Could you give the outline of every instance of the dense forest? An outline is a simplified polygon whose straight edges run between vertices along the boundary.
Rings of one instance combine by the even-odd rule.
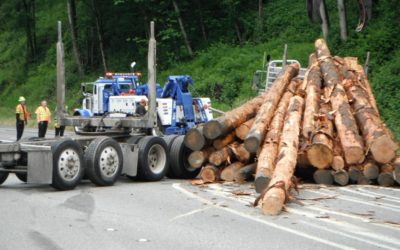
[[[233,0],[208,1],[202,0],[52,0],[1,0],[0,8],[0,118],[10,117],[18,96],[23,95],[27,97],[29,106],[33,108],[43,97],[55,103],[55,51],[57,20],[61,20],[63,25],[66,60],[66,69],[69,106],[79,107],[79,82],[94,80],[106,71],[127,71],[131,62],[136,60],[138,69],[146,74],[147,43],[150,19],[156,22],[158,82],[162,83],[168,74],[192,74],[195,83],[191,90],[196,95],[206,95],[212,97],[214,105],[222,109],[228,109],[257,93],[252,88],[252,74],[262,66],[264,52],[276,59],[282,58],[284,44],[288,44],[288,57],[299,60],[306,67],[308,55],[313,51],[313,41],[323,35],[318,20],[311,21],[307,13],[307,1]],[[382,116],[400,140],[400,90],[400,9],[398,0],[373,1],[369,22],[361,32],[356,32],[359,15],[357,0],[339,1],[345,3],[347,34],[347,39],[343,40],[340,33],[338,1],[330,0],[326,0],[326,11],[329,22],[328,42],[333,54],[359,57],[360,63],[364,62],[367,51],[371,51],[370,77]]]

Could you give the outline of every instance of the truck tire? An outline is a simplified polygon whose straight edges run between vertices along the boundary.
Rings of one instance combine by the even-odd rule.
[[[139,141],[138,145],[139,149],[138,170],[138,177],[143,180],[150,181],[156,181],[160,180],[164,177],[168,170],[169,166],[169,160],[167,146],[165,142],[162,138],[153,136],[145,136]]]
[[[27,181],[27,174],[25,173],[17,173],[15,174],[17,178],[21,181],[26,183]]]
[[[177,135],[170,135],[163,137],[163,138],[167,145],[167,150],[168,154],[169,154],[173,141],[179,136]],[[170,167],[167,172],[166,175],[169,178],[176,178],[172,172]]]
[[[120,146],[117,141],[109,137],[99,137],[92,141],[89,145],[85,153],[85,163],[86,167],[85,172],[87,177],[95,184],[99,186],[109,186],[113,185],[120,175],[122,170],[123,164],[123,154]]]
[[[84,172],[84,166],[83,151],[78,143],[69,139],[65,139],[54,142],[51,147],[52,152],[53,156],[53,175],[52,182],[51,186],[59,190],[70,190],[75,188],[79,183],[83,176]]]
[[[201,169],[197,169],[190,166],[188,159],[189,156],[192,151],[187,147],[185,146],[184,141],[184,137],[183,135],[176,138],[173,142],[171,146],[169,154],[170,154],[171,165],[170,167],[171,175],[175,178],[184,179],[188,179],[195,178],[199,173]]]
[[[9,175],[9,173],[7,172],[0,172],[0,185],[4,183],[8,177]]]

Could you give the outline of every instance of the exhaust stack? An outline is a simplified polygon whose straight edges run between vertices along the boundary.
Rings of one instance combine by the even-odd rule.
[[[63,125],[63,120],[65,113],[65,71],[64,50],[64,46],[62,40],[62,34],[61,21],[58,21],[58,40],[56,45],[57,61],[57,66],[56,64],[57,72],[57,119],[59,123]]]

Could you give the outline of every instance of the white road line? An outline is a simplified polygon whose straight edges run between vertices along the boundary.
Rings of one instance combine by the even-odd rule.
[[[381,244],[379,241],[388,243],[396,246],[400,247],[400,242],[396,239],[372,232],[365,231],[365,228],[351,224],[347,222],[341,221],[336,221],[329,218],[321,219],[317,221],[333,224],[337,226],[339,230],[345,231],[345,233],[337,230],[332,230],[327,227],[320,227],[324,230],[341,236],[345,235],[350,238],[369,244],[377,246],[384,246],[389,249],[393,249],[393,247]],[[288,212],[295,214],[301,215],[313,219],[317,219],[318,214],[307,212],[306,211],[294,208],[286,208]],[[365,238],[358,237],[350,234],[357,234],[355,235],[365,236]],[[370,238],[374,239],[375,241],[367,240]],[[301,221],[305,223],[307,222]]]
[[[396,213],[400,213],[400,207],[392,205],[385,203],[379,203],[383,205],[374,204],[371,200],[370,202],[360,200],[354,197],[343,195],[339,195],[335,197],[337,198],[335,199],[339,199],[348,201],[356,203],[364,204],[370,206],[376,207],[382,209],[390,210],[396,212]],[[326,195],[328,194],[323,192],[312,190],[307,190],[310,192],[322,195]]]
[[[317,225],[317,224],[304,221],[300,221],[300,223],[322,230],[329,232],[349,238],[363,242],[368,243],[368,244],[377,246],[378,248],[382,248],[394,250],[398,250],[398,248],[396,248],[386,245],[372,241],[367,240],[359,237],[350,235],[347,233],[342,232],[337,230],[332,230],[327,227]]]
[[[383,197],[386,195],[378,194],[370,194],[366,193],[369,191],[362,191],[360,190],[356,191],[349,188],[340,188],[340,190],[344,190],[344,191],[360,195],[368,197],[377,199],[378,198],[380,200],[384,200],[394,202],[400,203],[400,200],[396,200],[390,199]]]
[[[206,203],[217,208],[225,211],[239,216],[256,222],[264,224],[271,227],[297,235],[311,240],[319,242],[326,245],[341,249],[354,249],[354,248],[344,245],[331,241],[323,239],[307,234],[306,233],[289,228],[264,220],[263,219],[246,214],[230,208],[215,205],[210,201],[187,190],[181,187],[180,183],[175,183],[171,186],[179,191],[188,196],[196,199],[204,203]]]
[[[192,215],[206,210],[211,208],[213,208],[209,206],[207,207],[193,210],[187,213],[182,214],[174,217],[171,219],[170,218],[170,222],[186,217],[190,216]]]
[[[400,202],[400,197],[398,197],[386,194],[383,194],[369,190],[367,190],[364,188],[359,188],[359,190],[361,190],[363,192],[374,195],[382,197],[386,197],[384,198],[392,201],[392,199],[395,200],[397,201],[395,202]],[[388,199],[389,197],[390,199]]]

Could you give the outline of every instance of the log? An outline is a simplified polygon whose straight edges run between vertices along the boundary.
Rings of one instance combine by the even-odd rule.
[[[303,110],[304,102],[303,98],[299,96],[293,96],[290,101],[282,132],[282,134],[280,139],[279,152],[276,165],[273,176],[268,186],[262,199],[262,210],[264,214],[272,215],[276,215],[280,213],[284,204],[288,199],[287,195],[292,184],[293,186],[292,179],[296,164],[298,150],[300,127]]]
[[[303,122],[302,130],[302,134],[306,139],[310,139],[316,128],[314,116],[316,114],[319,112],[320,95],[321,83],[321,75],[319,65],[315,64],[317,61],[314,53],[309,56],[309,65],[310,67],[306,73],[306,76],[304,80],[306,83],[306,91],[305,106]]]
[[[214,148],[218,150],[221,149],[231,143],[235,140],[235,133],[229,133],[229,134],[221,138],[214,140],[213,143]]]
[[[348,171],[350,182],[355,183],[357,183],[359,179],[363,174],[362,173],[362,167],[361,165],[358,165],[354,166],[350,166],[348,170]]]
[[[211,164],[207,164],[206,166],[202,168],[202,170],[200,174],[200,176],[204,183],[213,183],[219,180],[220,179],[219,174],[220,174],[220,170],[218,168]]]
[[[188,160],[189,164],[194,168],[199,168],[205,164],[208,160],[208,159],[211,154],[211,153],[215,151],[215,149],[211,147],[209,147],[198,151],[194,151],[189,155]]]
[[[232,150],[227,146],[219,150],[212,152],[209,158],[209,162],[216,166],[220,166],[220,165],[228,160],[232,155]]]
[[[246,181],[254,179],[254,175],[256,170],[257,163],[251,163],[239,169],[234,175],[234,180],[239,183],[243,183]]]
[[[279,76],[275,81],[270,89],[266,94],[265,100],[261,107],[256,116],[253,124],[247,136],[244,141],[247,150],[252,153],[256,153],[261,144],[264,140],[266,130],[273,117],[276,108],[280,100],[291,80],[293,78],[298,74],[299,70],[299,64],[293,64],[286,67],[284,73]]]
[[[234,177],[237,171],[238,172],[243,166],[244,168],[245,164],[241,162],[236,162],[224,168],[221,172],[220,178],[225,181],[234,181]]]
[[[324,85],[325,99],[331,101],[332,108],[335,112],[335,124],[343,149],[345,160],[347,164],[356,164],[364,162],[364,145],[361,137],[359,134],[357,125],[350,108],[346,94],[342,85],[341,80],[336,67],[331,57],[331,55],[326,43],[323,39],[318,39],[315,43],[318,59],[320,62],[320,66],[324,81]]]
[[[364,164],[363,169],[363,175],[369,180],[373,180],[378,178],[379,174],[379,168],[377,164],[373,161],[368,161]]]
[[[245,122],[253,118],[256,114],[264,101],[266,94],[255,97],[244,104],[226,113],[222,116],[216,119],[207,122],[204,126],[203,132],[205,137],[212,140],[220,136],[228,133]]]
[[[378,177],[377,181],[380,186],[389,187],[393,186],[395,184],[394,173],[393,175],[394,167],[390,164],[386,164],[381,167],[380,173]]]
[[[244,140],[248,134],[249,131],[254,121],[254,117],[253,119],[251,119],[242,124],[238,127],[235,130],[236,138],[237,136],[240,140]]]
[[[358,179],[357,182],[358,185],[369,185],[371,184],[371,180],[370,180],[367,178],[362,174],[361,174]]]
[[[397,183],[400,184],[400,156],[397,156],[395,160],[393,161],[394,171],[394,177]]]
[[[344,170],[345,166],[345,163],[343,157],[342,157],[338,155],[336,156],[335,157],[334,155],[333,160],[331,165],[333,170],[334,169],[336,171],[340,171]]]
[[[320,184],[328,185],[332,185],[334,180],[333,177],[332,172],[331,170],[323,169],[318,169],[318,170],[314,172],[313,176],[315,183]]]
[[[330,105],[325,103],[321,102],[320,108],[320,112],[317,119],[316,125],[316,129],[313,131],[312,142],[311,146],[307,150],[307,157],[310,163],[315,167],[319,169],[323,169],[329,167],[333,160],[333,143],[331,138],[333,138],[333,124],[330,117]],[[312,119],[304,117],[304,119]]]
[[[268,185],[273,173],[275,166],[275,160],[278,153],[278,147],[283,125],[286,112],[291,98],[296,89],[299,83],[292,81],[289,86],[289,91],[285,92],[280,101],[277,109],[275,112],[273,120],[271,121],[270,128],[264,141],[264,143],[258,157],[258,161],[255,179],[255,186],[256,192],[261,193]]]
[[[246,163],[250,160],[251,156],[250,152],[248,152],[245,148],[243,143],[239,144],[240,143],[234,143],[229,145],[232,151],[234,156],[235,156],[237,160],[241,162]]]
[[[349,176],[348,172],[344,170],[339,170],[341,171],[335,171],[333,174],[334,182],[340,185],[340,186],[344,186],[348,184],[349,182]]]
[[[343,84],[347,92],[347,95],[352,98],[352,105],[355,115],[357,121],[367,147],[371,153],[374,160],[382,164],[389,163],[395,157],[397,148],[399,148],[397,144],[391,137],[392,136],[385,133],[384,124],[381,120],[379,115],[371,104],[368,98],[368,94],[365,88],[356,82],[357,80],[355,76],[352,72],[346,70],[345,66],[343,70],[346,78],[344,79]]]
[[[205,145],[206,144],[206,140],[203,135],[203,127],[201,124],[201,126],[189,129],[184,138],[184,142],[185,146],[189,148],[193,151],[197,151],[202,149]]]

